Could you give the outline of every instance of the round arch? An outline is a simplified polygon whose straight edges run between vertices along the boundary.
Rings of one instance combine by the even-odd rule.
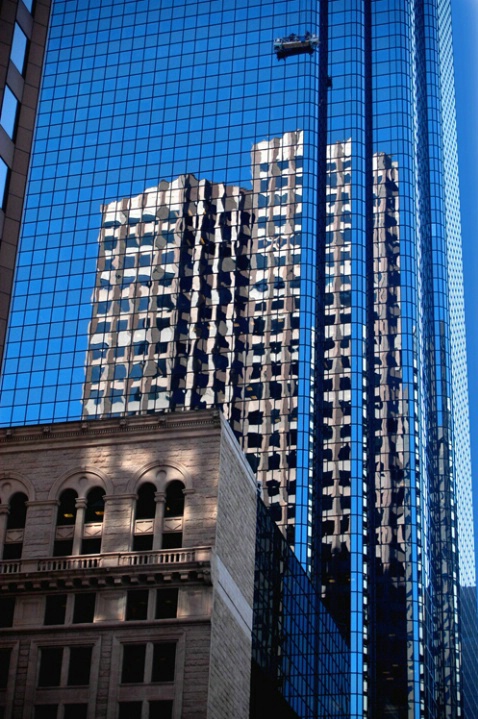
[[[56,500],[64,489],[74,489],[77,493],[79,498],[85,498],[89,490],[96,486],[98,486],[104,490],[107,495],[113,494],[113,486],[110,478],[105,473],[98,469],[93,467],[79,467],[65,473],[53,484],[49,493],[49,499]]]
[[[35,491],[32,483],[17,473],[5,473],[0,479],[0,502],[3,504],[7,504],[12,496],[17,493],[21,493],[26,495],[29,501],[35,501]]]
[[[173,481],[178,480],[184,484],[185,489],[192,491],[194,489],[191,475],[186,469],[178,465],[167,462],[153,462],[141,468],[131,479],[128,483],[127,489],[127,493],[135,493],[140,485],[147,482],[153,484],[158,492],[164,492],[168,484]]]

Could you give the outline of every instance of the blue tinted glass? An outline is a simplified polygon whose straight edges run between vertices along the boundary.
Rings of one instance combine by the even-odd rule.
[[[27,42],[27,38],[25,34],[18,24],[19,23],[15,23],[14,33],[11,51],[11,59],[21,74],[24,72],[26,55]]]
[[[3,208],[4,200],[9,168],[8,167],[2,158],[0,158],[0,208]]]
[[[23,2],[26,7],[29,11],[31,13],[33,8],[34,0],[23,0]]]
[[[9,136],[9,137],[13,139],[15,130],[18,106],[18,100],[8,86],[5,86],[4,96],[2,106],[0,118],[0,123]]]

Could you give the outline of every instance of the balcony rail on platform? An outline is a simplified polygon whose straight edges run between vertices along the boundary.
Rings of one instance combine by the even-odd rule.
[[[211,562],[211,547],[198,547],[184,549],[162,550],[141,552],[103,553],[105,554],[61,557],[53,557],[37,559],[21,559],[0,561],[0,575],[3,575],[83,570],[148,566],[156,566]]]

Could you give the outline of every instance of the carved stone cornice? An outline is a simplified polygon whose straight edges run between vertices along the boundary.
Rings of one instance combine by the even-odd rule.
[[[196,429],[201,430],[205,427],[220,426],[220,414],[218,410],[207,410],[183,412],[169,412],[132,416],[125,418],[108,418],[84,421],[77,421],[57,423],[46,425],[25,426],[0,429],[0,447],[5,446],[11,447],[16,444],[65,442],[72,439],[86,440],[90,442],[94,438],[112,438],[126,434],[146,436],[151,433],[155,434],[164,432]]]

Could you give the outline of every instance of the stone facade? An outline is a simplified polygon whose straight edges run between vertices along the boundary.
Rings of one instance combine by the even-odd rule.
[[[0,563],[0,665],[0,717],[31,719],[148,719],[153,717],[238,719],[249,716],[250,674],[256,507],[256,483],[230,429],[217,412],[206,411],[60,424],[0,431],[0,540],[3,546],[3,559]],[[150,490],[152,512],[142,494]]]

